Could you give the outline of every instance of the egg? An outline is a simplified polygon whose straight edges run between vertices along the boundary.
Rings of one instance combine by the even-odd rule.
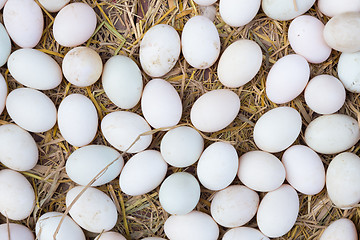
[[[308,62],[317,64],[325,61],[329,57],[331,53],[331,49],[326,43],[323,36],[324,24],[318,19],[312,16],[308,15],[304,15],[296,18],[291,22],[288,31],[288,36],[291,47],[296,53],[304,57]]]
[[[338,51],[351,53],[355,52],[360,51],[360,12],[346,12],[335,16],[328,21],[325,26],[323,34],[324,34],[324,38],[327,44],[332,48]]]
[[[16,81],[28,87],[40,90],[47,90],[52,89],[56,87],[61,83],[62,79],[62,73],[61,69],[59,65],[53,58],[46,54],[38,50],[34,49],[20,49],[15,51],[9,56],[7,64],[9,69],[9,71]]]
[[[219,235],[219,228],[215,221],[208,215],[202,212],[198,211],[193,211],[189,213],[184,215],[173,215],[168,218],[165,222],[164,226],[164,230],[167,237],[172,240],[184,240],[182,239],[191,240],[217,240]]]
[[[223,129],[229,125],[237,116],[239,112],[240,108],[240,100],[237,94],[227,89],[216,89],[208,92],[199,97],[194,103],[191,109],[190,116],[191,122],[195,127],[201,131],[206,132],[215,132]]]
[[[98,53],[94,50],[88,47],[76,47],[67,52],[63,59],[62,66],[63,73],[66,79],[72,84],[79,87],[86,87],[91,85],[95,83],[100,77],[102,73],[103,67],[102,60]]]
[[[180,53],[180,38],[176,30],[172,26],[165,24],[159,24],[152,27],[145,33],[143,38],[140,44],[140,48],[139,52],[140,62],[143,69],[149,76],[154,77],[161,77],[169,72],[175,65],[179,57]]]
[[[215,6],[213,5],[209,5],[207,6],[199,6],[200,15],[207,17],[209,19],[213,22],[215,19],[217,12],[217,10]]]
[[[348,219],[344,218],[342,218],[332,222],[325,230],[322,234],[319,240],[338,240],[336,239],[358,240],[358,236],[357,232],[356,227],[352,221]]]
[[[225,227],[229,228],[234,227],[238,227],[243,225],[250,221],[256,214],[259,202],[259,198],[258,194],[254,191],[244,186],[240,185],[232,185],[216,193],[211,203],[211,215],[218,224]]]
[[[327,16],[331,17],[347,12],[360,12],[360,2],[357,0],[345,0],[341,1],[335,0],[318,0],[318,7],[321,13],[322,13]]]
[[[273,191],[282,185],[285,179],[285,168],[277,157],[267,152],[259,151],[249,151],[241,156],[239,160],[238,176],[241,182],[248,187],[256,191],[263,192]]]
[[[0,67],[4,65],[6,63],[9,56],[11,52],[11,42],[7,32],[5,28],[1,22],[0,25],[0,47],[1,45],[0,54]],[[0,8],[1,10],[1,6]]]
[[[293,108],[284,106],[285,107],[278,107],[270,110],[261,116],[257,121],[254,127],[253,136],[255,143],[260,150],[267,151],[273,153],[282,151],[289,147],[292,143],[296,140],[300,133],[302,124],[302,120],[300,115],[298,111]]]
[[[360,138],[360,129],[357,121],[353,118],[349,116],[342,114],[332,114],[318,117],[309,123],[305,131],[305,141],[307,145],[315,151],[319,153],[326,154],[334,154],[342,152],[350,148],[358,142]]]
[[[165,177],[167,170],[167,165],[159,151],[153,150],[146,150],[136,154],[129,159],[125,165],[120,175],[119,182],[120,187],[122,191],[128,195],[135,196],[142,195],[147,193],[153,190],[161,184]]]
[[[231,26],[236,27],[244,26],[245,25],[249,23],[256,15],[260,8],[261,0],[220,0],[219,5],[219,12],[224,22]]]
[[[126,238],[122,235],[120,233],[109,231],[110,232],[106,232],[102,233],[95,238],[95,240],[126,240]]]
[[[176,167],[187,167],[195,163],[199,158],[204,148],[204,140],[200,134],[194,129],[186,126],[182,126],[169,130],[163,137],[160,144],[160,150],[161,154],[166,162],[170,165]]]
[[[208,6],[215,3],[217,0],[195,0],[193,1],[199,5],[204,6]]]
[[[273,19],[283,21],[291,20],[292,19],[303,14],[309,10],[314,4],[316,0],[305,0],[299,1],[279,0],[263,0],[262,3],[262,9],[267,16]]]
[[[1,10],[7,1],[8,0],[0,0],[0,10]]]
[[[36,223],[35,230],[36,236],[38,240],[48,240],[52,239],[58,227],[63,216],[63,213],[57,212],[48,212],[40,216]],[[56,240],[85,240],[85,236],[82,230],[70,217],[66,215],[61,223],[59,230],[56,235]]]
[[[218,64],[217,73],[220,81],[224,86],[232,88],[236,88],[244,85],[254,78],[260,69],[262,62],[262,53],[261,49],[257,43],[253,41],[245,39],[241,39],[236,41],[226,48],[221,56]]]
[[[196,206],[199,201],[200,197],[200,186],[198,182],[194,176],[188,173],[184,172],[178,172],[172,174],[166,178],[160,187],[159,194],[159,200],[161,205],[164,210],[170,214],[174,214],[183,215],[188,213],[192,211]],[[184,239],[189,239],[187,238],[181,238]]]
[[[74,151],[69,157],[66,162],[66,172],[70,179],[76,183],[80,185],[86,185],[97,175],[106,167],[107,167],[106,171],[101,174],[97,179],[91,186],[99,186],[108,183],[114,179],[119,175],[124,163],[122,156],[117,151],[110,147],[102,145],[88,145]]]
[[[1,73],[0,75],[0,116],[3,111],[5,107],[7,95],[8,93],[7,87],[7,84],[3,76],[2,75]]]
[[[324,188],[325,184],[325,171],[324,166],[321,159],[318,154],[308,147],[301,145],[294,145],[287,149],[284,153],[282,157],[282,162],[285,168],[286,174],[286,179],[290,185],[300,192],[306,195],[314,195],[320,192]]]
[[[16,221],[25,219],[30,216],[32,212],[35,205],[35,195],[34,190],[32,186],[29,182],[22,174],[12,170],[5,169],[0,171],[0,210],[1,214],[10,219]]]
[[[41,8],[38,5],[34,0],[12,0],[8,1],[4,7],[3,14],[4,24],[7,31],[12,40],[19,46],[22,48],[32,48],[36,46],[39,42],[42,35],[44,24],[44,19]]]
[[[76,201],[72,206],[69,212],[70,215],[76,223],[86,230],[91,232],[98,233],[112,229],[115,225],[117,221],[117,211],[114,203],[108,195],[97,189],[92,187],[88,187],[83,193]],[[68,191],[66,195],[66,207],[73,203],[74,199],[83,191],[84,187],[82,186],[77,186]]]
[[[274,64],[270,70],[266,79],[266,88],[265,88],[267,97],[273,102],[277,104],[281,104],[286,103],[296,98],[305,88],[309,80],[310,74],[310,70],[309,65],[305,58],[297,54],[290,54],[281,58]]]
[[[104,66],[104,70],[102,76],[102,81],[103,87],[105,92],[108,97],[114,104],[123,109],[129,109],[134,107],[140,100],[143,88],[142,76],[139,68],[133,60],[125,56],[118,55],[112,57],[106,62]]]
[[[215,142],[206,148],[202,154],[197,165],[197,175],[199,180],[202,185],[208,189],[215,191],[223,189],[230,185],[235,178],[237,173],[239,164],[238,157],[236,150],[231,144],[222,142]]]
[[[168,82],[162,79],[153,79],[147,83],[144,89],[143,94],[141,100],[141,109],[145,119],[153,128],[163,128],[170,127],[174,126],[178,124],[181,118],[182,114],[182,103],[179,95],[174,87]]]
[[[279,188],[271,192],[267,193],[260,203],[257,214],[257,224],[261,232],[266,236],[270,238],[275,238],[280,237],[284,235],[291,230],[295,223],[298,215],[299,209],[299,199],[297,194],[295,190],[288,184],[284,184]]]
[[[360,52],[357,52],[353,53],[342,53],[339,58],[337,70],[338,76],[344,86],[348,91],[356,93],[360,93]]]
[[[6,103],[6,108],[9,115],[16,124],[28,131],[33,132],[44,132],[49,130],[55,125],[57,112],[54,104],[48,96],[41,92],[37,90],[28,88],[19,88],[10,92],[7,98]]]
[[[328,167],[326,174],[326,186],[328,195],[332,202],[338,207],[344,209],[348,209],[356,206],[360,201],[360,177],[359,173],[360,169],[360,158],[356,155],[349,152],[345,152],[340,154],[333,158]]]
[[[121,151],[126,151],[130,153],[136,153],[145,150],[150,144],[152,140],[152,134],[144,134],[150,131],[151,129],[147,122],[139,115],[135,113],[124,111],[116,111],[107,115],[102,119],[101,124],[101,129],[102,133],[107,141],[115,148]],[[141,136],[141,134],[145,135]]]
[[[225,233],[222,239],[223,240],[234,240],[238,239],[257,240],[269,240],[269,238],[268,238],[262,234],[259,230],[253,228],[247,227],[239,227],[228,230],[226,233]]]
[[[61,10],[64,6],[70,2],[70,0],[39,0],[39,3],[49,12],[57,12]]]
[[[181,37],[182,52],[185,59],[192,67],[199,69],[204,69],[208,68],[213,65],[219,56],[220,52],[220,41],[219,34],[216,27],[213,22],[204,16],[194,16],[186,22],[183,29]]]
[[[97,21],[95,12],[88,4],[79,2],[75,2],[68,5],[61,9],[54,19],[53,30],[53,34],[56,42],[63,46],[68,47],[74,47],[82,44],[88,40],[91,37],[95,30]]]
[[[58,111],[58,126],[61,134],[67,142],[74,146],[79,147],[89,144],[94,138],[97,132],[98,122],[98,116],[97,111],[91,100],[85,96],[80,94],[70,94],[62,100],[59,106]]]
[[[5,223],[0,225],[0,239],[5,240],[34,240],[34,236],[30,229],[20,224],[13,223],[9,223],[9,225]],[[10,235],[10,239],[9,237]]]

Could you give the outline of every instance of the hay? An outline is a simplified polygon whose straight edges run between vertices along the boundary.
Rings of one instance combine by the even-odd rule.
[[[287,34],[289,23],[269,19],[260,11],[252,22],[241,28],[232,28],[225,24],[217,12],[215,22],[221,37],[222,51],[235,40],[243,38],[254,40],[261,46],[264,58],[263,64],[257,76],[249,83],[239,89],[233,89],[241,98],[241,110],[234,122],[225,129],[211,134],[205,134],[206,146],[215,141],[227,141],[233,144],[240,155],[248,151],[257,149],[252,138],[252,130],[257,119],[265,112],[277,106],[267,99],[264,90],[266,76],[272,65],[279,58],[293,52],[289,45]],[[98,21],[98,26],[94,34],[86,44],[97,51],[101,56],[104,63],[112,56],[118,54],[129,56],[139,65],[139,44],[145,32],[152,26],[159,23],[170,24],[180,32],[187,20],[200,12],[192,0],[87,0],[83,0],[96,10]],[[24,173],[31,182],[36,192],[36,206],[32,215],[21,223],[33,229],[40,215],[49,211],[66,211],[65,196],[68,189],[76,185],[68,179],[64,167],[66,159],[76,149],[64,141],[56,127],[43,134],[32,134],[39,146],[40,158],[37,167]],[[98,188],[109,194],[113,199],[119,212],[119,220],[114,230],[120,232],[129,239],[138,239],[149,236],[165,237],[163,225],[169,215],[160,207],[157,190],[143,196],[131,197],[121,192],[117,178],[109,184]],[[333,206],[324,190],[315,196],[300,195],[300,212],[296,224],[289,233],[278,239],[318,239],[324,229],[331,221],[343,217],[349,218],[360,228],[360,207],[349,210],[341,210]],[[223,88],[216,76],[216,65],[206,70],[197,70],[188,65],[182,56],[174,68],[165,78],[179,91],[183,104],[183,115],[180,124],[190,124],[189,113],[193,102],[202,94],[210,90]],[[106,97],[100,81],[88,88],[76,88],[64,80],[59,87],[45,92],[54,102],[57,107],[62,99],[70,93],[80,93],[91,98],[98,111],[100,119],[110,112],[120,110]],[[50,55],[60,63],[63,57],[70,49],[57,45],[51,32],[55,14],[45,13],[45,26],[42,39],[36,48]],[[303,132],[306,127],[317,115],[306,106],[303,96],[285,105],[297,108],[303,117],[303,129],[296,143],[304,144]],[[311,77],[324,73],[337,76],[336,69],[339,53],[333,51],[329,59],[321,64],[311,64]],[[360,101],[358,95],[347,92],[347,100],[340,112],[356,118],[360,118]],[[213,192],[202,188],[201,199],[196,209],[208,213]],[[10,75],[5,66],[0,69],[7,81],[10,90],[21,87]],[[164,132],[155,131],[151,149],[159,149],[159,144]],[[327,18],[320,13],[315,5],[308,13],[326,22]],[[108,145],[99,130],[93,143]],[[170,167],[168,173],[183,171],[194,172],[194,166],[183,169]],[[12,122],[5,111],[0,117],[0,125]],[[326,168],[333,155],[322,155]],[[130,110],[141,114],[140,104]],[[360,148],[359,143],[350,150],[357,154]],[[144,84],[150,80],[149,76],[143,75]],[[6,223],[6,217],[0,216],[0,223]],[[247,225],[257,227],[254,219]],[[130,154],[124,154],[125,161],[129,158]],[[87,232],[89,239],[95,235]],[[226,229],[221,228],[221,237]],[[238,184],[240,180],[236,179],[233,184]],[[0,16],[2,22],[2,12]]]

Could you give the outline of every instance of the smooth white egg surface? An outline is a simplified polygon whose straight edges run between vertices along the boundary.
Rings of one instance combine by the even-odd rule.
[[[5,28],[1,22],[0,25],[0,47],[1,45],[0,54],[0,67],[4,65],[6,63],[9,56],[11,52],[11,42],[7,32]]]
[[[105,232],[98,235],[95,239],[96,240],[126,240],[126,238],[122,235],[119,233],[111,231],[107,232]]]
[[[347,12],[360,12],[360,2],[357,0],[344,0],[340,1],[336,0],[318,0],[318,7],[321,13],[322,13],[327,16],[331,17]]]
[[[8,225],[5,223],[0,225],[0,239],[5,240],[33,240],[35,239],[33,234],[31,230],[25,226],[20,224],[13,223],[9,223],[9,225]],[[9,237],[10,235],[10,239]]]
[[[39,3],[49,12],[57,12],[61,10],[64,6],[70,2],[70,0],[39,0]]]
[[[348,91],[356,93],[360,93],[360,52],[357,52],[353,53],[342,53],[339,58],[337,70],[338,76],[344,86]]]
[[[2,75],[1,73],[0,76],[0,113],[1,115],[5,107],[6,103],[7,94],[8,94],[7,84],[3,76]]]
[[[219,3],[219,12],[223,20],[229,25],[234,27],[238,27],[243,26],[247,24],[255,17],[257,13],[260,8],[261,0],[220,0]]]
[[[236,227],[238,228],[233,228],[227,231],[224,235],[222,239],[223,240],[234,240],[238,239],[257,240],[268,240],[270,239],[265,236],[258,230],[254,228],[246,227]]]
[[[338,240],[342,239],[353,240],[358,240],[358,236],[357,232],[356,227],[352,221],[348,219],[344,218],[342,218],[332,222],[325,230],[322,234],[319,240]]]
[[[279,0],[263,0],[262,3],[262,9],[267,16],[273,19],[283,21],[291,20],[292,19],[303,14],[309,10],[314,4],[316,0],[305,0],[299,1]]]

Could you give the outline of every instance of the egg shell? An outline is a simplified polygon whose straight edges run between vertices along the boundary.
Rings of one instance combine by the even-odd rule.
[[[329,57],[331,53],[331,49],[326,43],[323,36],[324,24],[318,19],[312,16],[308,15],[304,15],[296,18],[291,22],[288,31],[288,36],[291,47],[296,53],[304,57],[308,62],[317,64],[325,61]]]
[[[353,207],[360,202],[360,158],[356,155],[349,152],[345,152],[340,154],[333,158],[328,167],[326,174],[326,186],[328,195],[332,202],[338,207],[344,209],[348,209]]]
[[[325,230],[322,234],[319,240],[339,240],[343,239],[352,240],[358,240],[358,236],[356,228],[354,224],[351,220],[344,218],[342,218],[332,222]]]
[[[141,100],[141,109],[145,119],[153,128],[163,128],[170,127],[174,126],[178,124],[181,118],[182,114],[182,103],[179,95],[174,87],[168,82],[162,79],[153,79],[147,83],[144,89],[143,94]]]
[[[112,57],[106,62],[104,66],[104,70],[102,76],[102,82],[105,93],[114,104],[123,109],[129,109],[134,107],[140,100],[142,92],[143,86],[142,77],[141,72],[139,68],[133,60],[125,56],[118,55]]]
[[[240,100],[237,94],[227,89],[220,89],[216,90],[213,90],[206,93],[201,96],[196,100],[191,109],[190,116],[191,122],[195,127],[201,131],[206,132],[215,132],[223,129],[226,127],[235,119],[239,112],[240,108]]]
[[[305,101],[309,108],[315,112],[321,114],[331,114],[336,112],[344,105],[346,97],[345,89],[343,85],[340,80],[330,75],[324,74],[323,75],[319,75],[311,79],[306,88],[304,92]]]
[[[70,2],[70,0],[39,0],[39,3],[49,12],[57,12],[61,10],[64,6]]]
[[[322,13],[327,16],[331,17],[347,12],[360,12],[360,2],[357,0],[345,0],[341,1],[335,0],[318,0],[318,7],[321,13]]]
[[[224,86],[232,88],[236,88],[244,85],[254,78],[258,72],[261,66],[262,62],[262,53],[261,49],[257,43],[253,41],[245,39],[240,40],[236,41],[226,48],[221,56],[218,64],[217,73],[220,81]]]
[[[67,52],[64,58],[62,63],[62,67],[63,73],[66,79],[72,84],[79,87],[86,87],[91,85],[95,83],[100,77],[102,73],[103,67],[102,60],[98,53],[94,50],[88,47],[76,47]]]
[[[249,23],[256,15],[260,8],[261,0],[220,0],[219,5],[219,10],[221,17],[224,21],[226,23],[231,26],[236,27],[244,26],[245,25]]]
[[[208,189],[215,191],[223,189],[230,185],[235,178],[238,170],[238,155],[235,148],[231,144],[222,142],[215,142],[206,148],[202,154],[197,165],[197,175],[199,180],[202,185]]]
[[[61,45],[67,47],[74,47],[82,44],[88,40],[91,36],[95,30],[97,21],[95,12],[88,4],[79,2],[68,4],[68,5],[61,9],[54,19],[53,30],[53,34],[56,41]]]
[[[102,233],[95,238],[95,240],[126,240],[126,238],[122,235],[120,233],[109,231],[110,232],[106,232]]]
[[[7,88],[7,84],[3,76],[2,75],[1,73],[0,76],[0,116],[3,111],[5,107],[6,100],[8,92]]]
[[[159,200],[161,205],[164,210],[170,214],[174,214],[183,215],[188,213],[192,211],[196,206],[199,201],[200,197],[200,186],[198,182],[194,176],[188,173],[184,172],[178,172],[174,173],[167,177],[161,185],[159,192]]]
[[[66,172],[70,179],[76,183],[80,185],[86,186],[90,181],[106,167],[107,167],[106,171],[90,186],[99,186],[107,183],[113,180],[119,175],[124,163],[122,156],[114,149],[110,147],[102,145],[89,145],[78,149],[73,152],[69,157],[66,162]]]
[[[304,0],[300,1],[278,0],[262,0],[262,9],[267,16],[273,19],[283,21],[291,20],[292,19],[303,14],[309,10],[314,4],[316,0]]]
[[[199,158],[204,148],[204,140],[200,134],[194,129],[190,127],[184,126],[180,126],[169,131],[164,135],[161,141],[160,148],[160,152],[164,159],[169,165],[177,167],[186,167],[191,165],[195,163]]]
[[[261,150],[266,151],[273,153],[282,151],[289,147],[297,138],[301,130],[302,122],[301,117],[298,111],[293,108],[284,106],[285,107],[278,107],[270,110],[261,116],[257,121],[254,127],[253,133],[253,137],[256,144]]]
[[[195,0],[193,1],[199,5],[204,6],[208,6],[215,3],[217,0]]]
[[[284,184],[279,188],[271,192],[267,193],[260,203],[257,214],[257,224],[261,232],[267,237],[272,238],[280,237],[284,235],[291,230],[295,223],[298,215],[299,209],[299,199],[296,191],[288,184]]]
[[[333,114],[329,115],[324,115],[317,118],[310,122],[305,131],[305,141],[307,145],[315,151],[319,153],[326,154],[334,154],[342,152],[350,148],[358,142],[360,138],[360,129],[357,121],[353,118],[349,116],[342,114]]]
[[[33,0],[12,0],[7,2],[4,8],[3,13],[4,24],[8,33],[11,38],[16,44],[22,48],[32,48],[36,46],[39,42],[42,34],[44,23],[42,11],[38,4]]]
[[[159,24],[152,27],[145,33],[143,38],[140,44],[140,48],[139,52],[140,62],[143,69],[149,76],[154,77],[160,77],[168,73],[175,65],[179,57],[180,53],[180,39],[179,35],[175,29],[171,26],[166,24]]]
[[[301,145],[294,145],[287,149],[284,153],[282,157],[282,162],[285,168],[286,174],[286,179],[290,185],[300,192],[306,195],[314,195],[320,192],[324,188],[325,184],[325,171],[324,166],[321,159],[318,154],[308,147]]]
[[[351,53],[356,52],[360,50],[360,12],[346,12],[335,16],[328,21],[325,26],[323,34],[324,34],[324,38],[327,44],[332,48],[338,51],[343,52],[347,52]]]
[[[239,228],[234,228],[227,231],[224,235],[222,239],[223,240],[234,240],[238,239],[255,240],[269,240],[269,238],[268,238],[262,234],[259,230],[253,228],[247,227],[237,227]]]
[[[165,222],[164,226],[164,230],[167,237],[172,240],[184,240],[182,239],[191,240],[217,240],[219,235],[219,228],[215,221],[208,215],[202,212],[197,211],[193,211],[185,215],[173,215],[168,218]]]
[[[94,138],[97,132],[98,122],[98,118],[97,111],[91,100],[85,96],[80,94],[70,94],[62,100],[59,106],[58,111],[58,126],[61,134],[67,142],[74,146],[79,147],[89,144]]]
[[[200,69],[204,69],[208,68],[213,65],[219,56],[220,52],[220,41],[219,34],[213,22],[204,16],[194,16],[186,22],[183,29],[181,37],[182,51],[184,57],[187,62],[193,67]]]
[[[61,69],[59,65],[53,58],[46,54],[38,50],[34,49],[18,49],[11,54],[8,59],[7,65],[12,76],[20,83],[28,87],[40,90],[47,90],[52,89],[56,87],[61,83],[62,79],[62,73]]]
[[[142,195],[147,193],[153,190],[161,184],[164,179],[166,175],[167,169],[167,165],[159,151],[153,150],[145,150],[145,151],[138,153],[130,158],[125,165],[120,175],[119,182],[121,190],[128,195],[135,196]]]
[[[1,10],[7,1],[8,0],[0,0],[0,10]]]
[[[259,151],[251,151],[244,154],[240,157],[239,162],[238,176],[241,182],[248,187],[256,191],[263,192],[273,191],[282,185],[285,179],[285,168],[277,157],[267,152]]]
[[[216,193],[211,203],[211,215],[218,224],[225,227],[229,228],[234,227],[238,227],[243,225],[250,221],[256,214],[259,202],[259,198],[258,194],[254,191],[244,186],[240,185],[232,185]]]
[[[107,114],[102,120],[101,125],[101,129],[102,133],[107,141],[115,148],[121,151],[126,151],[130,153],[136,153],[145,150],[150,144],[152,140],[152,136],[151,134],[140,136],[142,134],[151,131],[151,129],[147,122],[139,115],[135,113],[123,111],[118,111]],[[137,140],[138,136],[140,138]]]
[[[57,229],[63,216],[63,213],[57,212],[48,212],[44,214],[37,220],[35,228],[36,236],[38,240],[48,240],[53,239],[54,234]],[[66,215],[60,226],[59,230],[56,236],[56,240],[85,240],[85,236],[81,228],[77,225],[73,219]]]
[[[44,132],[49,130],[55,125],[57,112],[54,104],[48,96],[41,92],[37,90],[28,88],[19,88],[10,92],[7,98],[6,103],[6,108],[9,115],[16,124],[28,131],[33,132]]]
[[[213,22],[215,19],[217,12],[217,10],[215,6],[214,5],[211,5],[207,6],[199,6],[200,15],[201,15],[208,18],[209,19]]]
[[[0,171],[0,210],[1,214],[12,220],[22,220],[28,217],[32,213],[35,203],[35,195],[34,190],[32,186],[26,178],[21,174],[15,171],[9,169],[5,169]]]
[[[7,32],[5,28],[1,22],[0,25],[0,47],[1,45],[0,54],[0,67],[4,65],[6,63],[9,56],[11,52],[11,42]],[[0,8],[1,10],[1,6]]]
[[[275,103],[280,104],[286,103],[296,98],[305,88],[309,80],[310,74],[310,70],[309,65],[305,58],[297,54],[290,54],[281,58],[274,64],[270,70],[266,79],[266,94],[269,99],[270,100]]]
[[[91,232],[98,233],[112,229],[115,225],[117,221],[117,211],[115,205],[109,196],[97,189],[89,186],[77,200],[72,207],[69,212],[70,215],[76,223],[86,230]],[[66,195],[66,206],[69,207],[69,206],[84,188],[83,186],[77,186],[68,191]]]
[[[5,240],[34,240],[34,236],[30,229],[20,224],[13,223],[9,223],[9,225],[6,224],[6,223],[0,225],[0,239]],[[10,234],[10,239],[9,237]]]
[[[357,52],[353,53],[342,53],[339,58],[337,70],[338,76],[344,86],[348,91],[356,93],[360,93],[360,52]]]

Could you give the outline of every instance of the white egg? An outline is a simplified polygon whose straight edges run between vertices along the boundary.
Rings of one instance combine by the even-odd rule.
[[[72,84],[79,87],[86,87],[91,85],[95,83],[100,77],[102,73],[103,67],[102,60],[98,53],[94,50],[88,47],[76,47],[67,52],[63,59],[62,66],[63,73],[66,79]]]
[[[161,184],[164,179],[166,175],[167,169],[167,164],[159,152],[155,150],[145,150],[145,151],[138,153],[130,158],[126,163],[120,175],[119,181],[120,189],[128,195],[135,196],[142,195],[147,193],[153,190]]]
[[[70,2],[70,0],[39,0],[39,3],[49,12],[57,12],[61,10],[64,6]]]
[[[1,10],[7,1],[8,0],[0,0],[0,10]]]
[[[11,38],[16,44],[22,48],[32,48],[36,46],[39,42],[42,35],[44,23],[44,19],[41,8],[39,6],[34,0],[12,0],[8,1],[4,8],[3,12],[4,24],[8,33]]]
[[[192,67],[199,69],[204,69],[208,68],[213,65],[219,56],[220,52],[220,41],[219,34],[216,27],[213,22],[204,16],[194,16],[189,20],[185,23],[181,36],[182,52],[185,59]]]
[[[169,165],[177,167],[186,167],[191,165],[195,163],[199,158],[204,148],[204,141],[201,135],[194,129],[186,126],[182,126],[169,130],[163,137],[161,141],[160,147],[160,151],[164,159]]]
[[[48,240],[53,239],[54,234],[58,227],[63,216],[63,213],[57,212],[47,212],[40,217],[36,223],[35,229],[37,240]],[[61,224],[56,236],[56,240],[85,240],[85,236],[82,230],[67,214]]]
[[[340,79],[344,86],[348,91],[356,93],[360,93],[360,52],[356,52],[354,53],[343,53],[341,54],[338,62],[338,66],[337,70],[339,79]]]
[[[344,0],[340,1],[336,0],[318,0],[318,7],[321,13],[325,14],[327,16],[331,17],[347,12],[360,12],[360,2],[357,0]]]
[[[6,169],[0,171],[0,210],[1,214],[8,218],[12,220],[21,220],[25,219],[30,216],[32,212],[35,205],[35,195],[34,190],[32,186],[26,178],[21,174],[15,171]]]
[[[174,87],[168,82],[162,79],[153,79],[147,83],[144,89],[143,94],[141,100],[141,109],[145,119],[152,127],[157,128],[163,128],[170,127],[174,126],[178,124],[181,118],[182,114],[182,103],[179,95]]]
[[[209,19],[213,22],[215,19],[217,12],[217,10],[215,6],[213,5],[209,5],[207,6],[199,6],[200,15],[207,17]]]
[[[275,238],[280,237],[284,235],[291,230],[295,223],[298,215],[299,209],[299,199],[297,193],[290,185],[284,184],[279,188],[271,192],[267,193],[260,203],[257,214],[257,224],[261,232],[266,236],[271,238]]]
[[[28,131],[33,132],[44,132],[49,130],[55,125],[57,112],[54,104],[48,96],[41,92],[37,90],[28,88],[19,88],[10,92],[7,98],[6,103],[6,108],[9,115],[16,124]]]
[[[310,74],[310,69],[307,60],[303,57],[297,54],[290,54],[281,58],[273,65],[268,74],[266,81],[266,94],[269,99],[273,102],[279,104],[286,103],[296,98],[305,88],[309,80]]]
[[[115,205],[109,196],[97,189],[92,187],[88,187],[72,206],[69,213],[76,223],[86,230],[92,232],[99,233],[103,231],[107,231],[113,228],[117,221],[118,214]],[[84,187],[82,186],[77,186],[68,191],[66,195],[66,206],[69,207],[77,196],[83,191]]]
[[[220,0],[219,5],[219,12],[224,22],[231,26],[236,27],[244,26],[245,25],[249,23],[256,15],[260,8],[261,0]]]
[[[351,53],[356,52],[360,50],[360,12],[346,12],[335,16],[328,21],[325,26],[323,34],[324,34],[324,38],[327,44],[332,48],[338,51]]]
[[[254,240],[269,240],[269,238],[268,238],[262,234],[259,230],[253,228],[247,227],[237,227],[239,228],[235,228],[231,229],[225,233],[222,239],[223,240],[235,240],[239,239]]]
[[[300,133],[302,124],[302,120],[300,115],[298,111],[293,108],[284,106],[285,107],[278,107],[270,110],[261,116],[257,121],[254,127],[253,133],[253,137],[256,144],[261,150],[271,152],[273,153],[282,151],[289,147],[292,143],[296,140]]]
[[[197,175],[199,180],[202,185],[208,189],[215,191],[223,189],[230,185],[235,178],[238,170],[239,161],[238,160],[238,155],[235,148],[231,144],[222,142],[215,142],[206,148],[202,154],[197,165]]]
[[[177,172],[167,177],[161,185],[159,192],[159,200],[162,207],[165,211],[171,214],[175,214],[182,215],[186,214],[192,211],[196,206],[199,201],[200,197],[200,186],[198,182],[194,176],[188,173],[184,172]]]
[[[151,129],[147,122],[139,115],[135,113],[123,111],[117,111],[107,114],[102,120],[101,125],[101,129],[102,133],[107,141],[115,148],[121,151],[126,151],[130,153],[136,153],[145,150],[150,144],[152,140],[152,134],[149,134],[141,136],[140,135],[145,133],[151,131]]]
[[[257,43],[253,41],[245,39],[241,39],[233,43],[227,47],[221,56],[218,64],[217,73],[220,81],[224,86],[232,88],[236,88],[244,85],[254,78],[258,72],[261,66],[262,62],[262,53],[261,49]]]
[[[243,225],[250,221],[256,214],[259,202],[259,198],[258,194],[254,191],[244,186],[240,185],[232,185],[216,193],[211,203],[211,215],[218,224],[225,227],[229,228],[234,227],[238,227]]]
[[[219,228],[215,221],[207,214],[197,211],[193,211],[189,213],[184,215],[173,215],[168,218],[165,222],[164,226],[164,230],[167,237],[172,240],[217,240],[219,235]]]
[[[9,56],[11,52],[11,42],[7,32],[5,28],[1,22],[0,25],[0,47],[1,45],[0,54],[0,67],[4,65],[6,63]],[[1,6],[0,8],[1,10]]]
[[[140,100],[142,92],[143,86],[142,77],[141,72],[139,68],[133,60],[125,56],[118,55],[112,57],[105,63],[102,78],[102,82],[105,93],[114,104],[123,109],[129,109],[134,107]]]
[[[7,84],[3,76],[2,75],[1,73],[0,76],[0,116],[3,111],[5,107],[6,100],[8,92],[7,88]]]
[[[262,9],[267,16],[273,19],[283,21],[291,20],[292,19],[303,14],[309,10],[314,4],[316,0],[305,0],[299,1],[279,0],[263,0],[262,3]]]
[[[192,0],[199,5],[204,6],[208,6],[215,3],[217,0]]]
[[[94,240],[126,240],[126,238],[122,235],[119,233],[111,231],[107,232],[105,232],[98,235]]]
[[[240,100],[237,94],[227,89],[216,89],[208,92],[199,97],[192,106],[190,114],[191,123],[199,130],[205,132],[215,132],[223,129],[229,125],[237,116],[239,112],[240,108]]]
[[[13,223],[9,223],[9,225],[8,225],[5,223],[0,225],[0,239],[5,240],[34,240],[34,236],[31,230],[28,228],[20,224]],[[10,239],[9,237],[10,235]]]
[[[344,218],[342,218],[332,222],[325,230],[322,234],[319,240],[338,240],[342,239],[351,240],[358,240],[358,236],[357,232],[356,227],[352,221],[348,219]]]
[[[139,52],[140,62],[143,69],[149,76],[154,77],[160,77],[168,73],[175,65],[179,57],[180,53],[180,38],[176,30],[172,26],[165,24],[159,24],[152,27],[145,33],[143,38],[140,44],[140,48]]]
[[[84,147],[83,147],[76,150],[70,155],[66,162],[66,172],[70,179],[76,183],[80,185],[86,185],[97,175],[106,167],[107,167],[106,171],[90,186],[99,186],[107,183],[113,180],[119,175],[124,163],[122,156],[114,149],[110,147],[102,145],[89,145]],[[113,163],[110,165],[108,164]]]
[[[20,83],[28,87],[40,90],[47,90],[52,89],[56,87],[61,83],[62,79],[62,73],[61,69],[59,65],[53,58],[46,54],[38,50],[34,49],[18,49],[11,54],[8,59],[7,65],[12,76]]]
[[[307,145],[315,151],[319,153],[326,154],[334,154],[342,152],[350,148],[358,142],[360,138],[360,129],[357,121],[353,118],[349,116],[341,114],[333,114],[329,115],[324,115],[317,118],[310,122],[305,131],[305,141]]]

